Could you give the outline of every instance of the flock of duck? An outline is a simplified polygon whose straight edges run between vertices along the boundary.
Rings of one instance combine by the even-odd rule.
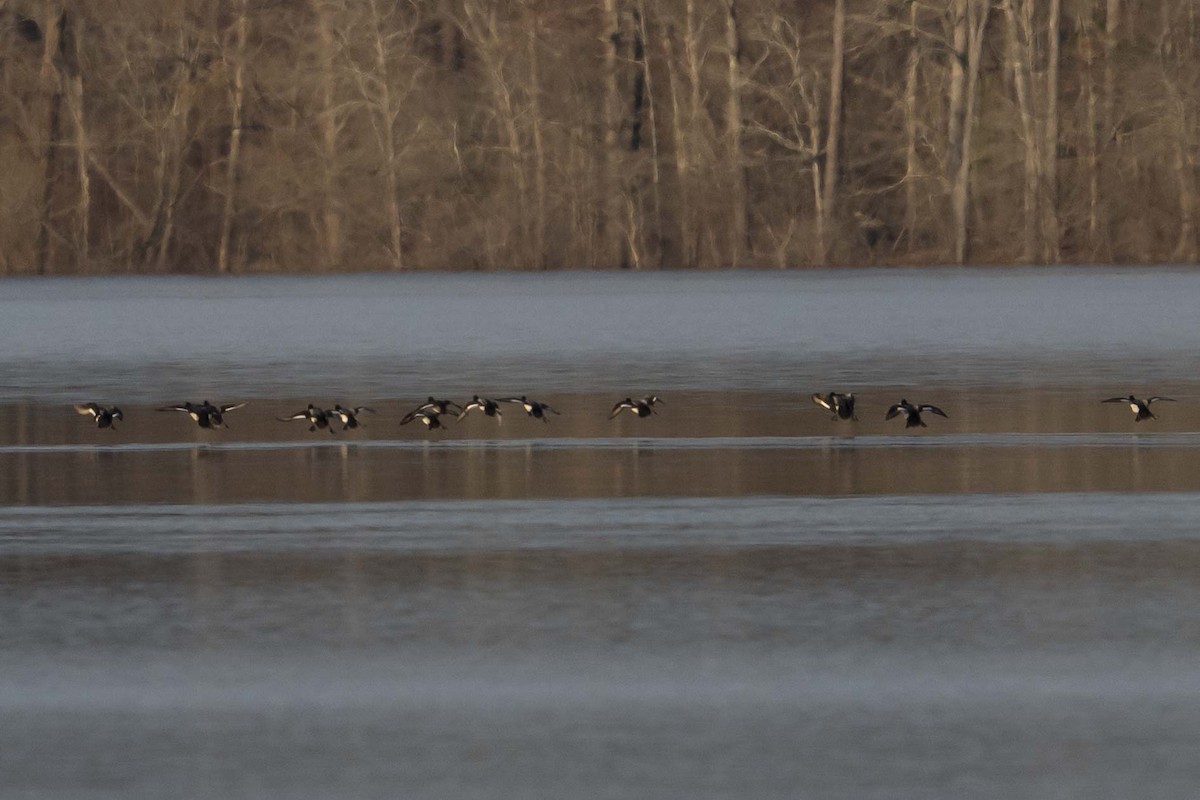
[[[475,395],[464,406],[448,399],[437,399],[432,396],[399,419],[402,426],[417,421],[431,431],[445,428],[444,418],[452,417],[459,422],[474,411],[503,423],[501,404],[518,404],[528,417],[548,422],[548,416],[561,414],[549,405],[524,396],[495,399]],[[286,417],[277,417],[282,422],[307,421],[309,431],[327,430],[334,434],[339,423],[343,431],[360,427],[358,417],[365,413],[375,413],[374,409],[365,406],[345,407],[338,403],[331,409],[325,409],[310,403],[306,408]],[[215,405],[206,400],[201,403],[186,402],[182,404],[160,407],[157,411],[177,411],[187,414],[202,429],[229,428],[223,419],[226,414],[247,405],[243,403]],[[928,427],[921,414],[926,413],[949,418],[941,408],[927,403],[912,403],[903,398],[886,410],[885,421],[902,415],[906,428]],[[854,393],[830,392],[826,394],[815,393],[810,396],[813,403],[831,412],[833,420],[857,420]],[[91,416],[97,428],[115,430],[115,422],[125,420],[120,407],[89,402],[73,406],[78,414]],[[655,394],[637,399],[628,396],[616,403],[608,414],[613,419],[625,411],[639,418],[645,418],[658,413],[654,407],[664,402]],[[1175,400],[1162,396],[1151,396],[1141,400],[1132,395],[1110,398],[1100,402],[1128,404],[1137,422],[1158,417],[1149,409],[1152,403]]]
[[[400,420],[401,426],[417,421],[431,430],[444,429],[443,417],[452,417],[459,422],[474,411],[495,419],[499,425],[503,423],[502,403],[519,405],[528,417],[548,422],[548,415],[561,413],[549,405],[525,396],[495,399],[474,395],[469,403],[462,405],[452,400],[428,397],[426,401],[405,414]],[[325,430],[335,433],[339,422],[343,431],[360,427],[358,417],[365,413],[375,413],[375,409],[365,406],[346,407],[337,402],[332,409],[325,409],[309,403],[306,408],[288,416],[275,418],[282,422],[303,421],[308,423],[310,432]],[[186,413],[202,429],[229,428],[224,418],[227,413],[246,406],[246,402],[216,405],[206,400],[200,403],[186,402],[179,405],[159,407],[157,411],[176,411]],[[116,405],[108,406],[90,402],[73,406],[77,413],[91,417],[97,428],[116,430],[115,422],[125,420],[122,410]],[[657,413],[653,407],[663,402],[657,395],[649,395],[639,399],[625,398],[614,405],[609,415],[610,420],[626,410],[641,419]]]

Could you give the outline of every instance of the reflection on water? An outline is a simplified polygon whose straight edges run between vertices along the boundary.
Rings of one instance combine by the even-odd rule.
[[[581,797],[637,795],[649,786],[659,797],[793,797],[798,787],[821,797],[963,797],[1062,796],[1184,797],[1200,778],[1193,752],[1200,725],[1200,590],[1193,578],[1200,565],[1196,495],[1079,495],[476,502],[13,510],[0,512],[0,611],[7,643],[0,655],[0,769],[13,796],[95,796],[94,786],[126,798],[157,797],[167,785],[183,797],[384,797],[402,788],[405,797]]]

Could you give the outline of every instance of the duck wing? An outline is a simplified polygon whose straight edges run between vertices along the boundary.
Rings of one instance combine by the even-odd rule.
[[[81,415],[89,415],[95,418],[99,416],[101,409],[95,402],[88,402],[90,403],[74,405],[73,407],[76,412]]]
[[[371,413],[377,413],[372,407],[359,406],[352,409],[352,414]]]
[[[1130,397],[1114,397],[1116,398],[1111,398],[1100,401],[1102,403],[1124,403],[1126,404],[1131,402]]]
[[[245,402],[240,402],[242,403],[228,404],[218,406],[219,411],[223,414],[233,410],[239,409],[243,407],[248,404]]]
[[[933,414],[948,418],[948,415],[941,409],[935,406],[927,404],[922,404],[918,406],[918,412],[923,412],[927,411]]]
[[[179,411],[187,413],[192,413],[193,409],[188,403],[183,405],[178,405],[161,407],[156,410],[160,411]]]
[[[309,418],[309,412],[306,410],[300,411],[290,416],[276,418],[280,421],[305,420]]]
[[[885,420],[891,419],[903,412],[907,417],[908,413],[907,408],[899,404],[895,404],[890,406],[885,416]]]
[[[1146,403],[1148,404],[1161,401],[1177,402],[1172,398],[1161,396],[1152,396],[1146,399]]]
[[[812,393],[811,398],[813,403],[828,410],[835,410],[829,399],[825,396],[818,393]]]

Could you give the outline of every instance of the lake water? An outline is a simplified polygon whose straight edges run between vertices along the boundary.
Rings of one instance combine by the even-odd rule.
[[[1145,268],[746,273],[357,276],[347,278],[93,279],[0,281],[0,704],[0,770],[6,798],[630,798],[1173,798],[1191,795],[1200,779],[1200,385],[1200,271]],[[399,425],[401,415],[428,394],[465,396],[531,394],[563,412],[544,425],[506,405],[503,424],[473,416],[438,433]],[[331,434],[276,420],[310,402],[371,404],[362,429]],[[208,431],[156,406],[206,398],[249,404],[229,415],[230,430]],[[806,397],[835,388],[857,391],[859,421],[833,422]],[[901,395],[948,411],[914,432],[882,414]],[[652,419],[607,418],[617,398],[655,391],[666,400]],[[71,402],[120,402],[127,415],[116,431],[96,430]],[[1170,395],[1147,423],[1100,399],[1130,393]]]

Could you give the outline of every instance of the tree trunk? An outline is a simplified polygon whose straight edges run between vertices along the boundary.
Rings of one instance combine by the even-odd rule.
[[[616,0],[603,0],[603,21],[605,36],[603,65],[604,83],[603,154],[604,163],[602,192],[604,212],[600,218],[601,267],[624,266],[627,259],[623,246],[620,220],[623,212],[623,155],[620,144],[621,117],[618,57],[621,45],[620,19]]]
[[[1107,0],[1105,17],[1103,99],[1102,153],[1108,153],[1112,155],[1104,155],[1100,167],[1105,188],[1115,185],[1115,161],[1117,156],[1112,147],[1116,134],[1116,60],[1115,53],[1120,20],[1120,8],[1121,0]],[[1103,249],[1104,256],[1110,260],[1114,257],[1112,234],[1113,226],[1113,203],[1106,205],[1102,231]]]
[[[990,9],[990,0],[960,0],[967,22],[967,52],[965,96],[963,106],[961,145],[956,164],[957,168],[952,191],[952,205],[955,233],[954,257],[957,264],[965,264],[969,256],[970,171],[972,156],[971,144],[976,110],[978,80],[982,58],[982,45]]]
[[[184,167],[184,152],[195,91],[194,65],[188,63],[183,70],[183,75],[175,96],[165,134],[167,138],[160,144],[163,167],[163,184],[158,212],[155,221],[155,231],[150,238],[151,247],[148,252],[153,254],[156,271],[161,273],[166,270],[173,239],[177,206],[180,201]]]
[[[840,152],[841,124],[844,113],[843,109],[845,22],[845,0],[835,0],[834,9],[830,80],[830,96],[827,127],[827,140],[825,150],[824,184],[822,195],[822,227],[827,235],[832,233],[840,169]],[[822,263],[828,263],[830,256],[829,248],[825,247],[822,253]]]
[[[231,116],[228,154],[226,164],[225,199],[218,250],[217,272],[224,275],[232,270],[230,253],[234,217],[237,209],[236,194],[242,134],[245,91],[245,67],[248,24],[248,12],[246,0],[239,0],[237,7],[237,17],[234,23],[233,57],[231,65],[227,53],[225,60],[227,69],[232,68],[230,92]]]
[[[63,98],[63,82],[59,65],[62,61],[65,47],[64,34],[68,23],[66,11],[62,9],[61,3],[51,0],[45,4],[42,28],[44,39],[41,74],[41,80],[47,91],[47,110],[46,143],[43,151],[41,169],[43,177],[41,206],[36,249],[36,274],[45,276],[54,260],[55,243],[51,228],[53,215],[54,189],[57,177]]]
[[[378,88],[378,94],[375,112],[379,121],[377,129],[384,163],[383,168],[385,188],[385,204],[389,237],[389,253],[392,269],[401,271],[404,267],[403,248],[403,223],[399,200],[397,153],[395,139],[395,126],[396,112],[394,108],[388,66],[386,37],[376,0],[370,0],[374,37],[375,76]]]
[[[528,87],[534,163],[535,217],[533,223],[533,263],[529,266],[540,270],[546,268],[546,242],[547,212],[546,159],[542,130],[540,95],[539,59],[537,45],[538,24],[535,12],[530,12],[526,25],[528,58],[529,62]]]
[[[70,39],[70,44],[64,47],[63,72],[67,85],[67,105],[70,111],[73,123],[77,178],[76,227],[74,238],[76,272],[81,275],[90,271],[90,239],[91,189],[89,167],[89,149],[84,104],[84,90],[82,68],[82,22],[77,14],[69,30],[64,31],[64,37]]]
[[[1096,82],[1094,72],[1096,30],[1089,14],[1082,14],[1078,19],[1078,25],[1082,33],[1079,37],[1079,54],[1082,65],[1082,86],[1085,108],[1085,152],[1088,187],[1087,234],[1086,240],[1088,259],[1094,261],[1098,259],[1100,247],[1100,227],[1099,216],[1100,192],[1098,138],[1098,111]]]
[[[968,4],[973,0],[953,0],[952,12],[953,17],[952,50],[949,61],[950,75],[948,93],[947,146],[945,161],[948,182],[952,187],[959,170],[958,162],[962,152],[963,125],[966,94],[966,79]]]
[[[910,254],[914,251],[916,233],[919,217],[918,206],[919,200],[917,182],[919,171],[917,144],[918,140],[917,95],[921,54],[917,15],[918,9],[917,0],[909,0],[911,46],[909,50],[904,93],[905,128],[905,228],[904,232]]]
[[[328,270],[336,269],[341,259],[342,233],[341,216],[338,209],[337,185],[338,130],[335,89],[335,62],[337,47],[334,30],[334,10],[329,0],[310,0],[316,24],[319,70],[320,109],[315,119],[319,127],[322,159],[321,183],[322,187],[321,208],[321,234],[324,268]]]
[[[701,254],[701,231],[699,201],[704,193],[701,183],[702,169],[708,166],[707,153],[702,151],[701,145],[708,133],[707,127],[702,131],[701,119],[704,114],[702,91],[700,30],[698,26],[695,0],[685,0],[685,10],[683,40],[684,64],[689,86],[689,98],[685,138],[689,151],[689,172],[692,203],[692,218],[689,222],[687,234],[688,239],[684,244],[685,252],[692,254],[689,266],[704,266]]]
[[[726,0],[725,42],[727,54],[728,95],[726,109],[726,130],[728,161],[730,176],[730,193],[729,200],[730,223],[729,266],[735,267],[740,264],[742,251],[749,249],[747,209],[747,177],[742,156],[743,115],[742,110],[742,79],[740,63],[741,49],[737,13],[737,0]],[[845,0],[838,0],[840,5]]]
[[[1041,201],[1043,250],[1042,258],[1045,263],[1057,263],[1060,259],[1060,241],[1058,211],[1058,184],[1057,161],[1059,124],[1058,94],[1060,48],[1061,0],[1049,0],[1047,30],[1048,36],[1045,99],[1045,141],[1043,147],[1043,179],[1044,195]]]
[[[1040,254],[1038,202],[1042,160],[1040,156],[1032,86],[1033,76],[1031,30],[1028,24],[1033,0],[1020,0],[1021,6],[1017,7],[1018,0],[1002,0],[1006,23],[1007,45],[1018,114],[1020,119],[1024,159],[1023,204],[1023,246],[1022,259],[1027,263],[1034,263]]]
[[[674,266],[691,267],[695,266],[691,220],[692,216],[690,197],[691,184],[689,150],[686,135],[688,129],[686,115],[682,100],[683,90],[676,65],[670,29],[664,25],[661,30],[661,48],[666,65],[671,105],[671,121],[674,163],[677,187],[676,233]]]
[[[649,131],[652,204],[654,216],[654,229],[653,234],[658,245],[654,250],[655,265],[662,266],[662,254],[663,222],[661,198],[660,151],[658,136],[656,103],[653,89],[652,76],[646,51],[649,44],[649,36],[645,15],[644,0],[637,0],[636,12],[638,41],[637,56],[639,72],[644,86],[644,100]]]

